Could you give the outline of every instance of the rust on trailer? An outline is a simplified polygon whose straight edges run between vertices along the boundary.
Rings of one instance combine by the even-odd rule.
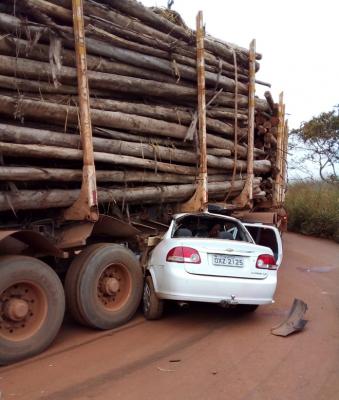
[[[282,176],[282,182],[283,188],[280,201],[282,205],[285,201],[285,197],[287,189],[287,166],[288,146],[288,141],[289,133],[288,120],[285,121],[284,130],[283,151],[283,155]]]
[[[57,246],[61,249],[67,249],[80,247],[85,245],[88,238],[92,234],[94,223],[88,222],[76,222],[76,223],[65,226],[58,231],[56,238],[57,242]]]
[[[33,254],[44,255],[49,255],[61,258],[66,258],[68,254],[59,248],[49,240],[39,233],[31,230],[4,230],[0,232],[0,253],[5,255],[16,254],[22,254],[29,255]]]
[[[95,224],[93,230],[93,235],[108,235],[111,237],[116,238],[127,239],[135,236],[141,233],[138,229],[134,227],[130,224],[114,217],[105,215],[100,215],[99,220]]]
[[[281,196],[283,183],[282,179],[283,167],[283,158],[284,138],[285,124],[284,120],[285,110],[285,106],[283,100],[283,92],[281,92],[279,96],[278,113],[278,117],[279,121],[277,135],[277,148],[276,165],[275,165],[277,173],[275,179],[274,189],[273,196],[273,204],[276,208],[281,204],[282,194]]]
[[[94,223],[89,222],[75,223],[64,227],[58,232],[57,239],[57,246],[61,249],[67,249],[81,247],[86,245],[87,239],[91,236],[102,236],[100,235],[108,236],[112,238],[127,239],[134,237],[140,233],[140,231],[128,223],[114,217],[103,215],[99,215],[98,221]]]
[[[254,150],[254,135],[255,119],[254,121],[255,113],[255,73],[256,41],[257,40],[253,39],[250,44],[249,55],[249,73],[248,96],[248,135],[247,158],[247,176],[245,184],[243,189],[241,193],[234,201],[235,204],[240,207],[247,207],[251,208],[253,197],[253,188],[254,174],[253,170]]]
[[[79,197],[73,205],[64,212],[64,218],[67,220],[83,220],[96,221],[98,218],[98,206],[95,167],[93,149],[91,118],[90,112],[89,91],[87,72],[87,66],[84,25],[83,4],[82,0],[72,0],[74,37],[75,43],[78,86],[79,107],[80,121],[80,130],[83,154],[83,174],[81,190]]]
[[[276,225],[278,221],[278,217],[276,212],[252,212],[246,211],[242,212],[242,211],[237,212],[237,211],[232,214],[232,216],[241,220],[245,222],[260,223],[274,225]]]
[[[205,69],[204,33],[203,18],[203,14],[200,10],[196,19],[196,36],[197,58],[197,79],[198,101],[198,132],[200,160],[199,165],[199,174],[197,180],[197,188],[192,198],[180,206],[180,212],[188,212],[207,211],[208,203],[207,174],[207,157],[206,108]]]

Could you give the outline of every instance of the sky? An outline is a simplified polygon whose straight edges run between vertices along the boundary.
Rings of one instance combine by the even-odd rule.
[[[322,112],[333,110],[333,106],[339,104],[339,0],[286,0],[282,1],[266,0],[243,0],[239,1],[217,0],[174,0],[173,9],[179,12],[189,27],[194,28],[196,15],[199,10],[203,11],[205,27],[208,33],[221,39],[248,48],[250,41],[255,37],[258,51],[264,56],[260,62],[260,71],[256,74],[256,78],[272,84],[271,90],[274,100],[278,101],[279,92],[283,91],[285,100],[287,117],[290,128],[298,128],[302,122],[308,120]],[[167,7],[167,0],[142,0],[143,5]],[[267,88],[257,85],[257,93],[261,98]]]

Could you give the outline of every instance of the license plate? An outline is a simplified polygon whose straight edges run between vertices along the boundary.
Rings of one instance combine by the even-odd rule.
[[[224,266],[239,267],[243,267],[244,265],[244,261],[243,257],[238,256],[222,255],[214,254],[213,257],[213,265]]]

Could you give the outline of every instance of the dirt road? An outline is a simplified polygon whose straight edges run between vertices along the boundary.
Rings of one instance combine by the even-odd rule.
[[[188,310],[171,308],[164,319],[148,323],[139,315],[125,327],[109,332],[96,332],[79,327],[67,321],[53,346],[45,353],[35,358],[7,367],[0,368],[0,400],[14,399],[79,400],[91,399],[106,400],[110,399],[167,400],[171,399],[294,400],[339,400],[339,246],[328,241],[289,234],[284,237],[285,257],[279,273],[279,284],[274,305],[260,307],[253,315],[241,316],[215,306],[197,305]],[[309,322],[304,332],[285,338],[270,335],[270,328],[279,323],[287,314],[295,296],[302,299],[310,306],[307,315]]]

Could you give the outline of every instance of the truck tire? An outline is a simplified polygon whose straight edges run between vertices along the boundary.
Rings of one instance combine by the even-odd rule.
[[[82,316],[79,308],[79,304],[78,297],[76,294],[78,290],[78,284],[81,267],[84,263],[84,260],[87,254],[91,252],[94,246],[89,246],[84,250],[79,255],[75,257],[67,272],[65,282],[64,284],[66,300],[67,308],[70,313],[75,320],[82,325],[87,325],[87,323]],[[95,244],[95,248],[100,246]],[[101,245],[105,244],[100,244]]]
[[[141,301],[143,277],[140,265],[134,254],[128,249],[120,245],[100,243],[89,246],[75,258],[67,272],[65,286],[68,309],[75,319],[82,324],[99,329],[111,329],[128,321],[135,313]]]
[[[63,320],[65,308],[65,300],[63,287],[56,273],[45,263],[32,257],[16,256],[5,256],[0,258],[0,365],[8,364],[37,354],[46,349],[56,337]]]
[[[164,301],[157,298],[154,288],[153,282],[151,276],[147,276],[145,282],[144,286],[143,299],[143,313],[145,318],[149,320],[153,320],[160,319],[163,313]]]

